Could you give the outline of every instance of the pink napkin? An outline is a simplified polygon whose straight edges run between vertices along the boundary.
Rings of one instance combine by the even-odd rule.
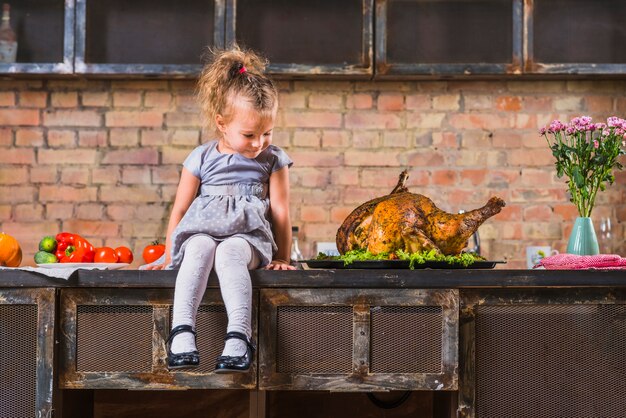
[[[546,257],[540,260],[538,264],[534,268],[542,266],[547,269],[564,270],[587,269],[626,269],[626,259],[618,255],[614,254],[585,255],[585,256],[569,254],[558,254]]]

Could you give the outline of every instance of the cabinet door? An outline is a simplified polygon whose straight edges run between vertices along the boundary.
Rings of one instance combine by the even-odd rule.
[[[226,26],[226,43],[230,44],[235,41],[240,45],[259,51],[270,60],[268,72],[277,76],[289,77],[310,75],[321,76],[333,76],[350,75],[354,78],[370,78],[373,73],[373,0],[318,0],[304,1],[282,0],[228,0]]]
[[[53,364],[55,321],[55,289],[0,289],[0,376],[2,380],[0,387],[0,417],[47,417],[52,415]]]
[[[480,290],[463,292],[462,303],[460,401],[460,417],[500,417],[523,418],[574,417],[594,418],[626,416],[626,295],[622,289],[588,289],[583,290],[565,289],[518,290]]]
[[[77,23],[76,50],[76,72],[81,73],[114,74],[140,74],[147,75],[192,76],[197,74],[201,67],[201,58],[208,47],[223,47],[224,37],[224,0],[188,0],[175,2],[162,0],[76,0],[76,19]]]
[[[261,309],[259,339],[259,388],[269,390],[383,391],[390,390],[455,390],[457,386],[457,364],[458,294],[457,290],[350,290],[346,289],[278,290],[263,289],[261,293]]]
[[[526,32],[533,35],[528,38],[525,68],[527,72],[563,74],[626,74],[626,27],[623,22],[626,11],[626,2],[619,0],[527,0]]]
[[[522,33],[522,0],[488,0],[478,1],[456,0],[378,0],[376,8],[376,78],[407,76],[425,76],[487,74],[513,74],[521,72]]]
[[[21,0],[10,2],[10,24],[17,37],[17,54],[15,63],[0,63],[0,74],[21,74],[25,73],[36,74],[71,73],[73,69],[74,47],[74,0]]]
[[[192,370],[168,371],[166,365],[167,356],[165,342],[169,334],[173,290],[105,289],[64,289],[61,293],[61,314],[60,387],[68,389],[76,388],[101,389],[169,389],[192,388],[254,388],[256,384],[256,365],[249,372],[235,375],[214,374],[215,359],[222,351],[227,323],[227,318],[219,290],[208,288],[200,306],[197,318],[197,343],[200,354],[200,367]],[[253,302],[253,335],[256,328],[255,302]]]

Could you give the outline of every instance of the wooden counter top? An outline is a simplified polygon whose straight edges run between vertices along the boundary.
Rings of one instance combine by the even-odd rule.
[[[257,288],[434,288],[489,288],[542,287],[626,287],[626,270],[515,270],[493,269],[460,269],[384,270],[380,269],[364,270],[341,269],[331,270],[313,270],[277,271],[257,270],[252,272],[253,286]],[[131,288],[174,288],[177,271],[159,271],[117,270],[113,271],[91,270],[77,271],[67,280],[52,278],[36,273],[17,270],[13,271],[1,270],[0,275],[0,288],[39,287]],[[213,272],[208,283],[209,288],[218,288],[218,282]]]

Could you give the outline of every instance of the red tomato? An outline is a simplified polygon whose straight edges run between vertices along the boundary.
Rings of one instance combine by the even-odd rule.
[[[94,262],[99,263],[117,263],[119,258],[114,249],[109,247],[101,247],[95,249]]]
[[[132,263],[133,259],[134,259],[132,251],[127,247],[123,246],[122,246],[115,248],[115,251],[118,257],[119,258],[117,262],[122,263]]]
[[[142,254],[143,258],[146,263],[151,263],[155,261],[163,255],[165,251],[165,245],[157,243],[159,241],[154,241],[153,243],[145,247]]]

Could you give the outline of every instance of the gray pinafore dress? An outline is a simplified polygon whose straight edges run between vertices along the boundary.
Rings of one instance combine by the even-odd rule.
[[[290,167],[293,163],[286,153],[277,146],[271,145],[255,158],[250,159],[238,154],[221,154],[217,148],[218,141],[214,140],[195,148],[182,164],[188,171],[200,179],[199,193],[172,234],[172,243],[171,264],[166,268],[173,269],[179,268],[182,261],[186,243],[193,236],[199,234],[207,235],[217,241],[222,241],[231,237],[240,237],[246,240],[257,252],[261,260],[261,266],[268,265],[277,249],[269,220],[269,178],[272,173],[286,166]]]

